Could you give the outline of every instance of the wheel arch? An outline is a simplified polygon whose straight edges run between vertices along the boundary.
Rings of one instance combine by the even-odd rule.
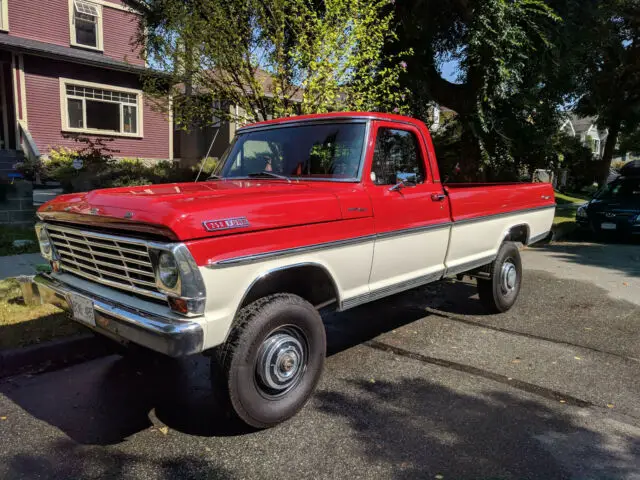
[[[524,222],[509,226],[505,231],[502,238],[500,244],[506,241],[518,242],[524,245],[528,244],[531,237],[530,235],[531,229],[528,223]],[[500,246],[498,244],[498,249]]]
[[[258,299],[276,293],[291,293],[299,296],[318,308],[334,303],[340,304],[340,290],[334,276],[326,266],[318,262],[308,261],[266,269],[254,278],[245,291],[238,306],[238,310]]]

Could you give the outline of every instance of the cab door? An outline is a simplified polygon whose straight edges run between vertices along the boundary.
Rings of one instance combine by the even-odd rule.
[[[428,167],[428,154],[423,136],[419,129],[411,125],[392,122],[374,122],[374,148],[367,163],[370,167],[365,170],[365,184],[372,203],[376,236],[372,266],[369,282],[371,295],[403,290],[438,279],[443,273],[451,225],[449,203],[441,184],[433,181],[433,176]]]

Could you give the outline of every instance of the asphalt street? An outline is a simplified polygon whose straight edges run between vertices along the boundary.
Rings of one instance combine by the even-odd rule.
[[[232,422],[211,386],[207,358],[199,356],[177,362],[159,358],[134,359],[111,356],[57,371],[0,380],[0,478],[246,479],[250,478],[451,479],[459,478],[640,479],[640,248],[636,245],[557,244],[523,251],[525,278],[518,305],[504,315],[486,315],[478,301],[473,282],[441,282],[340,314],[325,315],[329,344],[327,367],[315,396],[296,418],[269,431],[250,431]]]

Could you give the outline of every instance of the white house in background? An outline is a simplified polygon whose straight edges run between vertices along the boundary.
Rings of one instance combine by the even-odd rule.
[[[592,150],[594,156],[599,159],[603,156],[606,139],[608,135],[608,130],[602,130],[597,127],[597,117],[578,117],[572,114],[563,121],[559,130],[573,137],[579,137],[581,142]]]
[[[446,123],[446,121],[455,116],[456,112],[446,107],[439,105],[436,103],[432,103],[428,109],[428,117],[427,121],[429,128],[432,132],[436,131]]]

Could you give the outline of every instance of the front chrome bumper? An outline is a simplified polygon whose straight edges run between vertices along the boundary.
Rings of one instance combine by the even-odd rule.
[[[47,274],[40,274],[36,276],[19,277],[24,298],[26,304],[53,304],[70,312],[69,295],[73,293],[79,294],[92,300],[95,314],[96,325],[92,326],[79,321],[78,322],[104,335],[120,341],[131,342],[173,357],[178,357],[202,352],[204,336],[202,326],[195,321],[177,319],[139,310],[127,305],[122,304],[61,282]]]

